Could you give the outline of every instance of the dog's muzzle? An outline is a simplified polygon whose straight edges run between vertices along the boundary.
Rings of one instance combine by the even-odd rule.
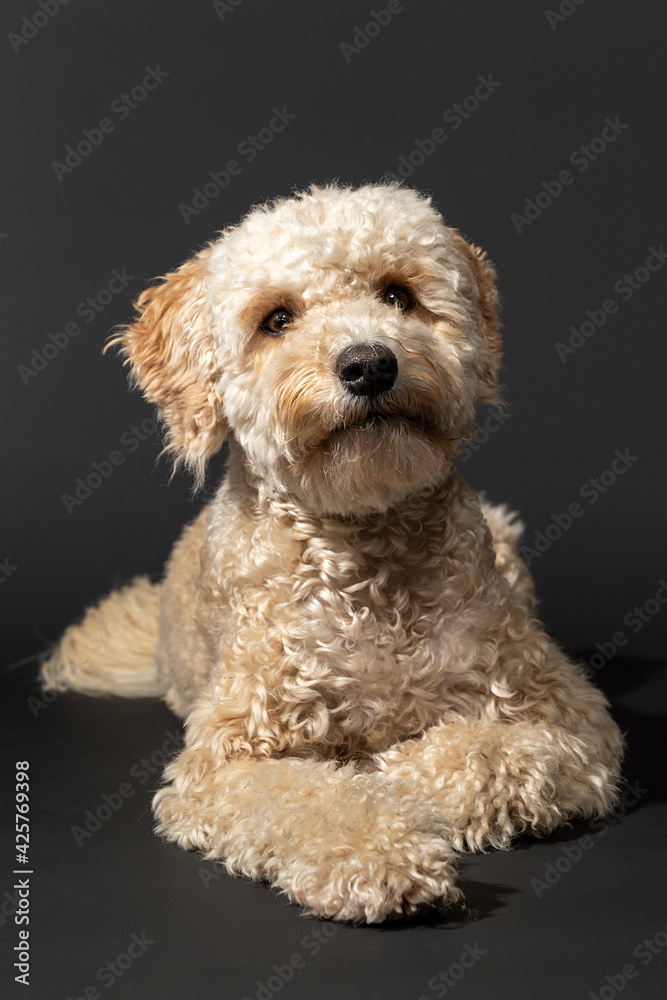
[[[344,350],[336,361],[335,370],[338,377],[348,390],[357,396],[374,397],[392,388],[398,373],[398,362],[392,351],[381,343],[373,344],[354,344]]]

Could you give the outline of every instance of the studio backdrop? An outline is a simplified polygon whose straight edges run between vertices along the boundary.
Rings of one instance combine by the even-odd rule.
[[[665,13],[658,0],[546,0],[542,3],[451,0],[144,0],[134,3],[70,0],[5,0],[2,12],[3,151],[1,187],[3,479],[0,592],[7,687],[2,726],[12,739],[3,760],[12,802],[17,761],[31,764],[33,997],[50,1000],[80,997],[314,1000],[351,996],[392,1000],[532,996],[657,999],[666,918],[656,882],[664,839],[655,817],[664,814],[659,667],[667,640],[667,554],[665,546],[665,283],[667,256],[664,173]],[[503,408],[480,408],[475,436],[462,449],[458,467],[474,488],[520,512],[526,528],[522,552],[534,575],[548,631],[569,651],[585,660],[631,734],[622,809],[613,822],[518,851],[462,861],[468,910],[457,928],[426,923],[384,931],[307,923],[267,890],[227,878],[222,869],[154,841],[150,805],[163,765],[183,740],[178,721],[160,703],[95,701],[67,694],[50,703],[40,700],[35,659],[87,605],[140,573],[156,580],[183,525],[193,519],[224,473],[225,450],[211,461],[205,488],[195,496],[187,473],[171,474],[155,412],[128,384],[121,357],[103,347],[149,282],[177,266],[257,203],[328,181],[351,184],[396,180],[430,195],[449,225],[486,250],[498,273],[504,336]],[[14,953],[21,902],[9,853],[0,872],[0,937],[3,961]],[[25,997],[8,961],[0,988]],[[3,811],[10,845],[14,845],[14,815]]]

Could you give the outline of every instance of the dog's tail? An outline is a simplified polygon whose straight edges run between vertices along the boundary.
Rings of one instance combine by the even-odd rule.
[[[155,658],[158,642],[160,584],[154,584],[146,577],[138,577],[124,587],[111,593],[86,611],[81,621],[69,626],[56,646],[44,655],[40,675],[43,686],[47,689],[62,691],[69,688],[89,695],[112,694],[127,697],[155,696],[165,694],[166,687],[159,677]]]
[[[516,512],[509,510],[506,505],[494,506],[484,503],[482,510],[491,530],[496,557],[496,564],[516,592],[520,594],[530,610],[534,609],[537,602],[534,583],[529,569],[521,556],[520,543],[525,526]]]

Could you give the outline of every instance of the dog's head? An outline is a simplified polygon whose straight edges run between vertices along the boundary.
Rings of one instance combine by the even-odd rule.
[[[116,337],[146,397],[156,404],[167,429],[167,448],[201,480],[207,459],[220,448],[229,430],[243,451],[248,469],[270,491],[295,498],[313,512],[348,516],[383,510],[445,479],[458,444],[472,426],[475,402],[496,402],[500,343],[495,273],[483,254],[446,225],[426,197],[396,185],[370,185],[355,189],[327,186],[253,209],[240,225],[223,232],[217,240],[138,298],[136,320]]]

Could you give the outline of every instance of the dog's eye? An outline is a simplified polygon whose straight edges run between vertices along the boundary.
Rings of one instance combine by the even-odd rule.
[[[260,326],[261,331],[271,336],[280,336],[292,320],[292,315],[289,310],[282,307],[274,310],[264,318]]]
[[[393,307],[399,308],[401,311],[405,312],[409,310],[414,302],[411,293],[405,288],[399,285],[393,284],[386,287],[382,293],[382,298],[385,303]]]

